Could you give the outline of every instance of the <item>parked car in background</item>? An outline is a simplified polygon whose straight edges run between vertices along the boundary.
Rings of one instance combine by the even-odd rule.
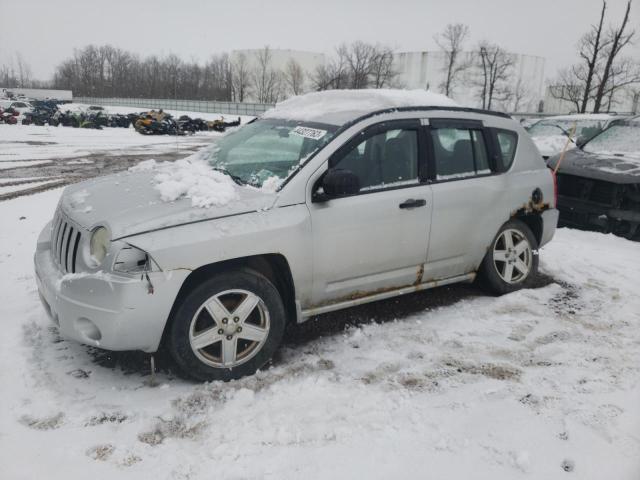
[[[41,232],[35,255],[36,279],[43,304],[64,336],[105,349],[156,351],[162,340],[183,372],[198,380],[227,380],[253,373],[267,363],[279,345],[287,322],[301,322],[323,313],[456,282],[478,281],[487,289],[500,295],[526,286],[536,276],[539,248],[553,238],[557,221],[552,175],[527,133],[508,115],[459,107],[446,97],[423,91],[361,90],[319,92],[293,98],[220,139],[213,147],[188,160],[162,164],[143,164],[130,171],[66,187],[53,220]]]
[[[23,116],[26,113],[30,112],[34,109],[31,104],[25,101],[19,100],[0,100],[0,108],[6,111],[12,109],[18,112],[19,116]]]
[[[575,114],[577,115],[554,116],[541,119],[526,128],[533,139],[541,154],[546,159],[560,152],[566,144],[568,139],[575,126],[575,131],[571,137],[569,148],[574,148],[576,144],[580,144],[585,142],[592,138],[607,127],[612,120],[621,118],[619,116],[607,114]]]
[[[558,207],[560,211],[560,224],[575,227],[613,233],[634,240],[640,240],[640,116],[630,119],[618,120],[580,147],[567,152],[559,168],[557,177],[558,193]],[[549,158],[549,167],[555,168],[560,156]]]

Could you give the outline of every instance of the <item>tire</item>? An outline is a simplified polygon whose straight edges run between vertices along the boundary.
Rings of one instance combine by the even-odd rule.
[[[530,229],[524,222],[514,219],[509,221],[502,226],[493,240],[482,262],[479,273],[479,283],[481,287],[492,293],[500,295],[512,292],[531,285],[538,272],[538,243]],[[507,243],[510,236],[511,246]],[[526,272],[521,271],[526,268]]]
[[[198,381],[230,380],[253,374],[267,363],[281,343],[286,323],[286,313],[279,291],[268,279],[259,273],[248,269],[241,269],[217,275],[196,286],[184,297],[175,312],[168,330],[167,347],[182,373]]]

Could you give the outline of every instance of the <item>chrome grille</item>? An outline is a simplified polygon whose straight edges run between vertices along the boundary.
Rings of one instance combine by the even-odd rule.
[[[68,273],[76,273],[76,262],[78,254],[78,250],[82,234],[80,230],[72,225],[59,211],[54,218],[51,241],[51,251],[54,261],[63,272]]]

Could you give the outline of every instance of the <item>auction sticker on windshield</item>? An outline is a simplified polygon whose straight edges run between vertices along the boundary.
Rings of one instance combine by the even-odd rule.
[[[292,132],[300,136],[311,139],[318,140],[324,136],[328,132],[325,130],[318,129],[307,127],[301,126],[297,126]]]

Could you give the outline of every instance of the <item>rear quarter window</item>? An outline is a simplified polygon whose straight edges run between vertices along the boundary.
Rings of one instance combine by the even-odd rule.
[[[507,171],[511,166],[515,157],[518,140],[518,135],[516,132],[508,130],[494,129],[496,140],[496,145],[498,149],[498,156],[497,160],[499,164],[497,169],[500,171]]]

